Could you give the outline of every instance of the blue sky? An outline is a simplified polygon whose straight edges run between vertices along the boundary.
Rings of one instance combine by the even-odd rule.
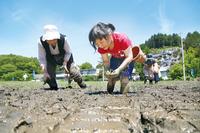
[[[46,24],[52,24],[56,25],[61,33],[66,34],[75,59],[75,63],[79,65],[87,61],[95,67],[100,59],[100,55],[94,51],[94,50],[90,45],[88,39],[88,33],[92,27],[94,25],[99,22],[111,23],[115,25],[117,31],[127,34],[135,45],[143,43],[154,34],[161,33],[171,34],[174,33],[182,33],[183,38],[189,32],[197,31],[200,32],[200,0],[0,0],[0,30],[1,28],[0,37],[0,54],[14,54],[31,57],[37,57],[37,40],[43,33],[43,26]]]

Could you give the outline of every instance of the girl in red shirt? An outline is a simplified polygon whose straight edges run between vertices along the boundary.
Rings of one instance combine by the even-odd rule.
[[[128,92],[129,88],[128,84],[129,80],[128,77],[129,75],[128,70],[128,66],[132,61],[133,56],[132,53],[132,44],[128,37],[124,34],[115,32],[115,27],[111,24],[107,24],[100,22],[93,27],[89,33],[89,40],[93,48],[98,51],[101,55],[105,69],[105,74],[108,79],[107,87],[107,91],[111,93],[113,92],[116,81],[120,79],[121,86],[120,88],[120,92],[124,94]],[[111,55],[110,59],[109,55]]]

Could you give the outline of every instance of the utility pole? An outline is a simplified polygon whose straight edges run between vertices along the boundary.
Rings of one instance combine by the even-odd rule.
[[[182,64],[183,70],[184,82],[186,80],[185,73],[185,67],[184,58],[184,54],[183,41],[181,36],[181,45],[182,49],[181,47],[182,57]]]
[[[101,63],[102,65],[102,80],[105,81],[105,74],[104,76],[105,71],[103,61],[98,61],[100,65]]]
[[[105,79],[104,74],[104,70],[105,72],[104,67],[103,65],[102,68],[102,77],[103,81],[105,80],[104,77]]]

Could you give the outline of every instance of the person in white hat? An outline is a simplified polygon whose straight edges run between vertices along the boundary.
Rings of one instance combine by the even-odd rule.
[[[66,39],[65,35],[59,33],[57,27],[54,25],[45,25],[44,28],[44,33],[40,38],[39,42],[38,43],[38,56],[40,63],[41,68],[44,73],[44,78],[46,83],[49,84],[50,88],[53,90],[57,90],[58,88],[58,86],[56,80],[56,76],[55,72],[56,70],[56,66],[59,65],[63,66],[65,69],[65,70],[69,72],[70,76],[74,81],[78,83],[78,85],[82,88],[86,88],[86,84],[83,81],[79,70],[75,65],[71,51],[68,43]]]

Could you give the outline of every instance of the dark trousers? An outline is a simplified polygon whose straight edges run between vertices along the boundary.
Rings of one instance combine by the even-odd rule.
[[[110,70],[113,71],[119,67],[122,63],[124,60],[124,58],[119,58],[111,57],[110,62]],[[120,76],[123,76],[128,77],[129,75],[128,67],[124,69],[120,74]]]
[[[61,65],[63,63],[63,59],[59,59],[62,58],[58,56],[54,56],[54,57],[56,64],[54,63],[47,62],[47,71],[51,78],[48,80],[47,81],[48,85],[49,83],[50,88],[57,88],[56,75],[56,67],[57,65]],[[82,78],[80,73],[78,69],[76,69],[76,67],[74,65],[73,55],[71,53],[71,55],[68,62],[67,63],[67,68],[70,74],[70,76],[73,80],[74,79],[75,82],[80,83],[82,82]]]
[[[129,76],[128,66],[123,70],[122,71],[118,77],[114,78],[108,78],[107,89],[108,92],[111,93],[113,92],[115,84],[117,80],[120,80],[120,85],[121,83],[120,89],[120,93],[127,93],[129,89],[128,83],[129,83],[128,75]],[[110,62],[110,70],[112,71],[116,69],[121,65],[124,60],[124,58],[119,58],[111,57]]]
[[[134,66],[135,63],[132,61],[128,66],[128,70],[129,76],[128,74],[129,80],[132,80],[132,73]]]
[[[159,80],[159,74],[158,73],[154,73],[154,80],[156,84]]]

